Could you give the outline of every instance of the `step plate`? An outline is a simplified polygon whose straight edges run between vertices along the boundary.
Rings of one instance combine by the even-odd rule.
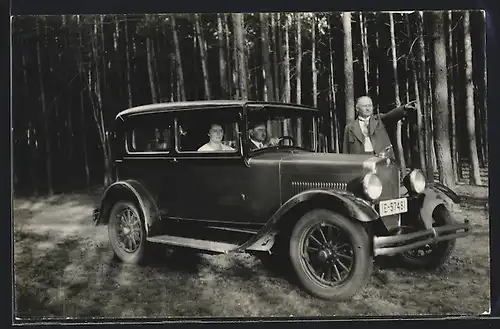
[[[237,248],[238,245],[233,244],[210,241],[175,236],[164,235],[160,236],[148,237],[147,241],[155,243],[160,243],[170,245],[179,246],[202,250],[205,250],[223,253],[227,253]]]

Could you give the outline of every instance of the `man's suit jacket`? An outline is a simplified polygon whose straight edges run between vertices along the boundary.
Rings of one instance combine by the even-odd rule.
[[[398,107],[386,113],[377,115],[372,115],[369,122],[369,133],[375,154],[378,153],[391,144],[391,141],[386,130],[385,125],[394,123],[406,116],[406,110],[402,107]],[[365,137],[362,132],[357,119],[347,122],[344,133],[343,148],[342,152],[352,154],[365,154],[364,147],[364,141]]]

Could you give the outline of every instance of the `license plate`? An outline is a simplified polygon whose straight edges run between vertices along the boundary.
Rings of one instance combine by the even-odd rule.
[[[386,216],[397,214],[404,213],[408,211],[407,198],[400,198],[398,199],[394,199],[381,201],[379,204],[379,212],[381,217]]]

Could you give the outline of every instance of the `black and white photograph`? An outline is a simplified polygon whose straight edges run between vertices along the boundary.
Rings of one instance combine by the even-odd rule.
[[[16,15],[11,18],[11,77],[13,277],[14,320],[21,321],[113,319],[284,318],[346,316],[481,315],[490,312],[489,146],[487,96],[487,14],[481,10],[290,12]]]

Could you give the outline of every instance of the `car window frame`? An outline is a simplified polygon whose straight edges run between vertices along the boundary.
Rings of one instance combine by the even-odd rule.
[[[239,159],[243,157],[243,146],[244,141],[242,132],[243,122],[243,113],[241,108],[236,109],[233,107],[229,108],[223,107],[212,107],[208,108],[199,108],[187,111],[180,111],[176,113],[173,119],[174,121],[173,127],[174,133],[173,140],[174,138],[174,147],[175,153],[179,158],[200,159],[205,159],[209,158],[218,159],[232,159],[236,158]],[[238,150],[232,151],[207,152],[193,151],[183,151],[179,150],[179,117],[192,115],[194,120],[196,119],[196,113],[207,111],[222,111],[225,109],[228,111],[234,111],[235,118],[237,118],[236,123],[238,131],[236,135],[239,146]]]
[[[124,128],[125,156],[143,156],[160,155],[167,156],[172,155],[176,152],[173,147],[173,140],[172,135],[175,131],[174,126],[174,117],[172,113],[161,111],[163,112],[143,113],[139,113],[130,115],[127,119],[127,123]],[[170,131],[168,140],[169,146],[168,150],[158,151],[134,151],[130,149],[129,144],[129,139],[132,132],[137,126],[137,121],[134,119],[141,117],[153,117],[156,116],[165,116],[170,125],[169,129]]]

